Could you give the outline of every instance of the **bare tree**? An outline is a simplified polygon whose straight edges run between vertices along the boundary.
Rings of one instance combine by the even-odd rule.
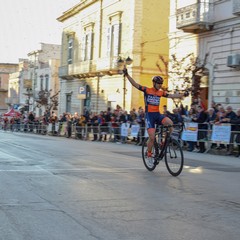
[[[60,91],[57,92],[51,96],[52,89],[48,90],[50,91],[46,90],[42,90],[38,92],[39,97],[36,101],[37,103],[36,107],[41,108],[43,106],[45,106],[46,110],[49,110],[51,113],[51,110],[56,110],[59,103],[58,94],[59,96]]]
[[[180,92],[189,91],[194,99],[199,96],[200,90],[201,74],[205,68],[207,61],[208,54],[206,54],[203,61],[199,57],[195,57],[193,53],[191,53],[180,59],[176,58],[176,54],[171,55],[170,59],[166,60],[161,54],[156,64],[156,65],[161,73],[167,77],[169,81],[171,89],[166,89],[173,92]],[[168,68],[171,67],[171,69]]]

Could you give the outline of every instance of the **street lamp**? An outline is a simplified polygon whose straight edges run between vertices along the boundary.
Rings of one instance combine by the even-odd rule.
[[[32,89],[33,88],[26,88],[27,93],[23,94],[26,95],[28,97],[26,101],[27,107],[27,111],[29,114],[30,106],[30,99],[33,94]]]
[[[123,73],[122,71],[125,66],[127,65],[131,65],[133,61],[129,56],[125,59],[120,56],[117,62],[118,67],[121,72],[122,73]],[[126,78],[124,74],[123,77],[123,108],[125,111],[126,101],[126,93],[127,92],[126,85]]]

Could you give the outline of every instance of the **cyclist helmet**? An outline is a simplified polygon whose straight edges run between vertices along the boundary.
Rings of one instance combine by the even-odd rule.
[[[162,84],[164,80],[163,79],[161,76],[154,76],[152,79],[153,82],[155,83]]]

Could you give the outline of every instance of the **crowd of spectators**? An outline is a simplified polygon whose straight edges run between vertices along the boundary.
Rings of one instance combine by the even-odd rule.
[[[137,109],[133,108],[130,112],[124,111],[118,104],[115,110],[109,108],[105,111],[98,113],[89,112],[86,108],[82,114],[75,112],[74,114],[68,113],[62,113],[58,118],[54,111],[52,112],[47,111],[40,117],[36,118],[33,112],[30,112],[19,117],[11,117],[13,118],[2,117],[1,122],[2,128],[6,130],[8,125],[11,130],[20,131],[20,126],[24,126],[24,131],[31,131],[35,128],[38,133],[46,133],[47,129],[42,127],[51,124],[53,133],[57,135],[61,131],[63,131],[62,126],[66,127],[64,129],[66,137],[70,138],[74,129],[76,138],[88,140],[89,138],[89,134],[92,133],[92,141],[107,141],[108,135],[112,136],[110,141],[121,143],[127,143],[128,137],[121,135],[121,128],[122,124],[127,124],[131,128],[132,125],[139,125],[140,129],[137,137],[133,137],[131,141],[138,145],[141,145],[145,136],[145,114],[144,110],[141,106]],[[230,105],[225,107],[220,104],[211,103],[212,105],[209,109],[205,109],[199,98],[192,103],[191,107],[181,105],[169,111],[165,105],[163,108],[163,114],[171,119],[174,124],[188,122],[194,122],[198,123],[198,141],[196,142],[187,141],[185,144],[188,151],[193,151],[198,150],[199,153],[204,153],[206,150],[206,142],[207,134],[212,128],[213,124],[231,123],[231,135],[230,144],[225,145],[221,144],[212,143],[211,148],[220,150],[222,149],[226,149],[228,155],[233,154],[233,148],[235,141],[238,146],[238,151],[237,156],[240,156],[240,133],[240,109],[237,109],[235,113]],[[59,127],[60,128],[55,128],[57,122]]]
[[[236,156],[239,157],[240,153],[240,132],[239,134],[240,128],[240,109],[238,109],[234,112],[232,106],[228,105],[224,107],[223,105],[217,104],[213,102],[210,108],[206,109],[199,99],[198,101],[194,101],[189,110],[187,107],[180,106],[180,108],[173,109],[173,114],[169,113],[165,111],[168,116],[175,122],[179,121],[184,122],[194,122],[198,123],[198,142],[187,142],[187,151],[193,151],[197,148],[199,153],[204,153],[206,150],[206,142],[208,133],[212,131],[211,130],[213,125],[227,124],[231,124],[231,132],[230,143],[225,145],[226,144],[221,144],[217,145],[216,143],[211,143],[211,149],[215,149],[220,150],[225,149],[227,155],[232,155],[235,142],[238,146],[238,150]]]

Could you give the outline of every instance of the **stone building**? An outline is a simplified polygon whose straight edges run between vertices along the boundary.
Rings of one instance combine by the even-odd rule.
[[[55,108],[56,111],[57,106],[51,106],[50,97],[57,93],[60,89],[59,88],[59,84],[58,71],[60,63],[60,58],[61,46],[54,44],[41,43],[41,49],[33,51],[28,54],[28,59],[23,59],[19,62],[18,66],[18,70],[10,75],[9,84],[9,100],[14,103],[19,105],[21,110],[26,112],[33,111],[36,113],[36,116],[41,116],[50,106]],[[40,101],[39,96],[40,91],[44,92],[45,96],[47,96],[47,102]]]
[[[129,72],[137,82],[143,85],[152,86],[151,78],[155,75],[159,75],[159,70],[156,65],[160,55],[168,57],[168,33],[169,1],[163,0],[152,0],[151,4],[146,0],[131,1],[127,0],[82,0],[80,3],[65,11],[57,20],[63,23],[62,42],[62,49],[61,66],[59,71],[61,94],[60,99],[60,112],[82,112],[85,107],[94,112],[105,110],[109,107],[114,108],[118,105],[127,110],[143,106],[143,94],[132,87],[128,81],[124,78],[118,64],[120,59],[126,61],[129,57],[134,61],[128,66]],[[162,105],[167,102],[162,101]]]
[[[198,72],[201,78],[200,92],[200,96],[207,106],[211,105],[212,101],[226,105],[231,104],[234,109],[239,108],[240,96],[240,0],[177,0],[171,1],[170,14],[170,28],[169,39],[170,49],[169,54],[176,54],[180,57],[186,56],[187,54],[193,52],[202,62],[207,54],[205,67],[202,72]]]
[[[17,71],[18,67],[18,64],[2,63],[0,63],[0,115],[8,110],[10,106],[13,106],[14,102],[11,102],[8,97],[9,75],[10,74],[14,72]]]

